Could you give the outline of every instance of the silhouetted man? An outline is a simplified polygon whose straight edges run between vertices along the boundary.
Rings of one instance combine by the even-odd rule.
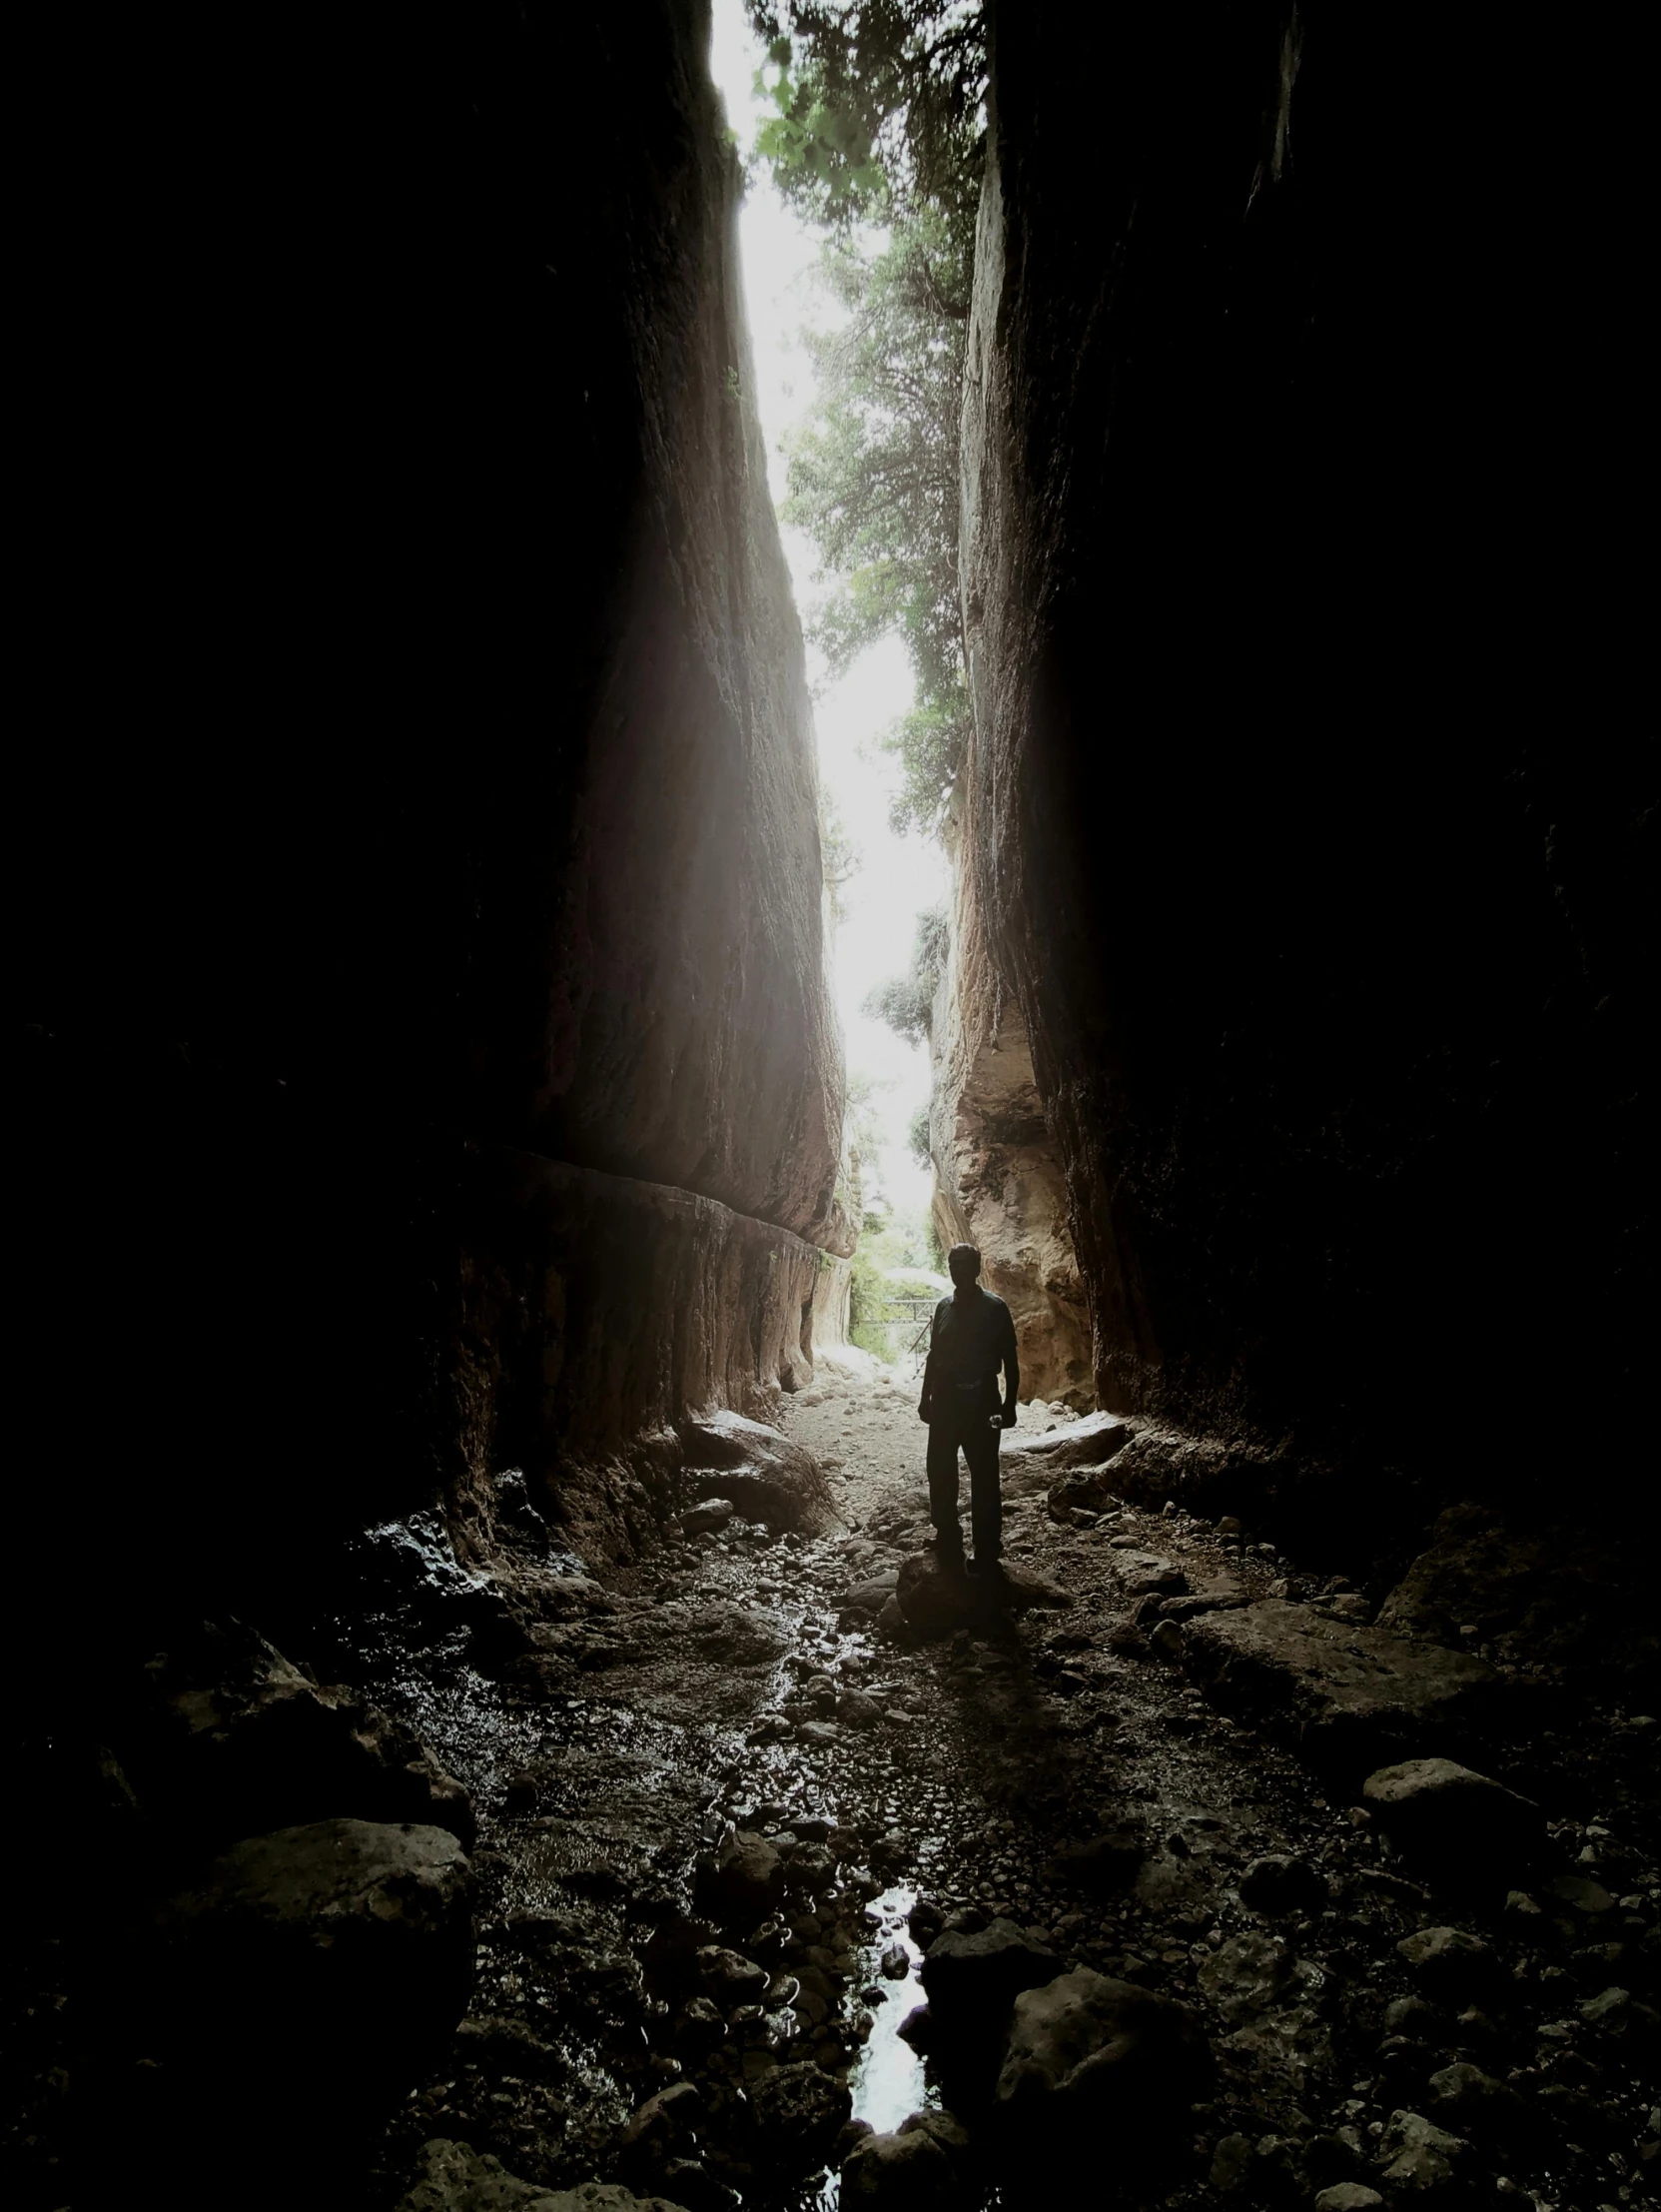
[[[1001,1506],[998,1465],[1000,1432],[1016,1425],[1019,1372],[1014,1324],[1006,1303],[979,1287],[981,1260],[976,1248],[959,1244],[947,1256],[955,1291],[936,1305],[918,1415],[930,1426],[927,1462],[931,1512],[939,1558],[950,1567],[964,1564],[958,1513],[958,1453],[961,1448],[970,1470],[974,1558],[969,1571],[996,1576],[1001,1549]],[[1001,1401],[998,1377],[1001,1367],[1004,1377]]]

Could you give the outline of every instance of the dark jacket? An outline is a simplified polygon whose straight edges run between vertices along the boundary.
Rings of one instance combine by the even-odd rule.
[[[998,1370],[1003,1369],[1002,1411],[1007,1423],[1015,1419],[1019,1380],[1018,1356],[1013,1320],[1005,1302],[977,1286],[971,1293],[957,1292],[939,1301],[934,1314],[919,1411],[926,1421],[989,1416],[999,1410]]]

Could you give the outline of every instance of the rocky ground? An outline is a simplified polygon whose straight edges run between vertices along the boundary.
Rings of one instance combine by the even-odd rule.
[[[324,2070],[397,2119],[359,2150],[353,2202],[423,2208],[663,2202],[688,2208],[1068,2204],[1116,2191],[1131,2203],[1316,2203],[1325,2212],[1416,2200],[1642,2207],[1661,2181],[1655,1982],[1661,1943],[1653,1718],[1526,1659],[1373,1628],[1367,1592],[1311,1585],[1248,1530],[1119,1504],[1111,1480],[1126,1425],[1034,1405],[1005,1445],[1010,1585],[996,1605],[933,1569],[913,1386],[853,1365],[787,1404],[782,1435],[720,1416],[663,1550],[603,1580],[560,1552],[522,1500],[495,1593],[459,1577],[432,1527],[382,1532],[365,1556],[379,1611],[309,1630],[301,1669],[255,1640],[172,1657],[149,1681],[157,1713],[110,1764],[132,1805],[109,1812],[167,1870],[155,1833],[186,1762],[225,1799],[223,1855],[147,1887],[138,1981],[166,1947],[166,2017],[107,2001],[94,2025],[94,2087],[123,2131],[200,2088],[202,2008],[246,2051],[274,1919],[326,1939],[354,1977],[323,1992],[290,1963],[264,2059],[263,2083]],[[24,2115],[12,2141],[31,2204],[60,2204],[50,2103],[64,1993],[51,1985],[24,2008]],[[349,1670],[359,1696],[316,1686]]]

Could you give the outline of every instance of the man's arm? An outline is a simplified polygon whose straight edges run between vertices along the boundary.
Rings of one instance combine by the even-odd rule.
[[[1006,1305],[1002,1318],[1002,1344],[1001,1357],[1005,1380],[1002,1420],[1002,1427],[1011,1428],[1017,1425],[1018,1415],[1019,1370],[1018,1351],[1013,1319]]]
[[[932,1418],[932,1401],[935,1370],[935,1355],[939,1332],[940,1310],[938,1304],[931,1319],[930,1346],[926,1358],[918,1410],[919,1418],[927,1424]]]

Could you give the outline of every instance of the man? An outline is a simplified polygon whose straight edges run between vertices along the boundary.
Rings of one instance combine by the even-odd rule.
[[[1019,1372],[1014,1324],[1006,1303],[980,1288],[981,1258],[976,1248],[959,1244],[947,1256],[955,1291],[936,1305],[918,1415],[930,1428],[927,1461],[931,1513],[939,1558],[947,1567],[963,1567],[962,1539],[958,1517],[958,1455],[960,1450],[969,1464],[974,1555],[968,1571],[991,1579],[1001,1574],[1001,1506],[998,1465],[1000,1432],[1016,1425]],[[998,1378],[1000,1367],[1004,1376],[1001,1404]]]

